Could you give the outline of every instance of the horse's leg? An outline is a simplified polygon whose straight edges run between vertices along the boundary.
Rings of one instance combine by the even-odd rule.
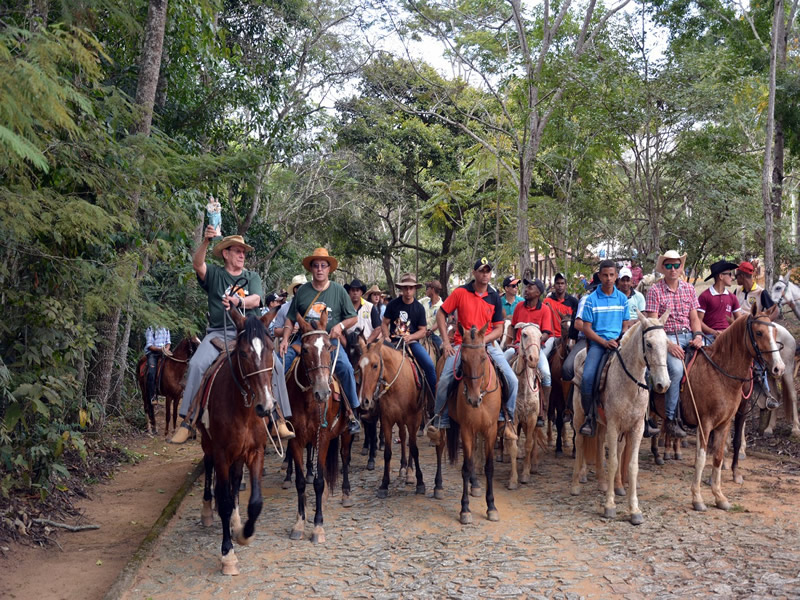
[[[625,496],[626,492],[624,485],[629,476],[628,469],[630,446],[628,443],[628,435],[618,435],[617,461],[618,467],[614,479],[614,494],[617,496]]]
[[[585,439],[582,435],[575,433],[573,440],[573,447],[575,451],[575,458],[573,468],[573,473],[570,491],[571,495],[576,496],[580,494],[580,487],[579,483],[586,483],[586,469],[584,453],[584,445]],[[573,416],[574,422],[582,423],[584,418],[583,410],[579,402],[574,408]]]
[[[734,427],[733,446],[731,462],[731,466],[732,476],[735,483],[739,484],[743,483],[743,478],[738,469],[739,455],[740,450],[744,437],[744,429],[746,418],[746,414],[738,410],[734,418]]]
[[[298,510],[297,519],[290,533],[290,539],[295,540],[299,540],[303,538],[305,527],[306,512],[305,505],[305,498],[306,478],[302,468],[303,462],[303,452],[304,448],[293,440],[290,443],[290,449],[292,452],[295,471],[295,482],[297,494],[298,506]]]
[[[469,493],[470,480],[473,475],[474,466],[472,457],[474,446],[474,433],[466,427],[466,423],[461,425],[461,439],[464,459],[462,465],[462,491],[460,521],[463,525],[472,523],[472,516],[469,507]],[[487,440],[485,444],[492,446],[492,452],[487,452],[487,456],[493,453],[493,440]]]
[[[291,486],[291,482],[294,469],[294,460],[291,455],[287,448],[286,459],[286,472],[285,477],[282,483],[282,489],[289,489]]]
[[[664,458],[660,454],[658,447],[658,440],[660,439],[661,435],[665,435],[665,433],[660,435],[656,435],[651,438],[651,452],[654,458],[654,463],[657,465],[664,465]],[[665,451],[666,454],[666,448]]]
[[[518,450],[518,440],[505,440],[508,444],[508,450],[511,468],[510,471],[510,477],[507,486],[509,490],[515,490],[519,488],[519,479],[517,466]],[[526,431],[526,448],[528,435]],[[525,470],[523,466],[523,474]]]
[[[444,499],[442,475],[442,456],[445,446],[444,435],[440,433],[440,438],[436,447],[437,467],[435,476],[434,499]]]
[[[702,475],[706,460],[706,443],[703,437],[700,433],[701,428],[699,426],[696,447],[695,470],[695,476],[691,488],[693,508],[697,511],[705,511],[707,508],[703,500],[701,490],[701,485]],[[702,431],[708,431],[709,423],[704,421]]]
[[[409,468],[408,458],[406,453],[407,433],[403,421],[399,421],[397,425],[399,432],[399,436],[401,451],[401,457],[399,473],[399,479],[405,483]]]
[[[204,491],[203,496],[203,506],[201,512],[201,524],[206,527],[211,526],[213,522],[212,495],[211,488],[212,484],[214,463],[213,462],[213,455],[206,453],[203,458],[205,475]]]
[[[535,417],[529,415],[523,424],[523,428],[525,435],[525,444],[523,458],[523,463],[520,478],[520,482],[526,484],[530,482],[530,475],[533,471],[532,462],[532,455],[536,437],[535,433],[536,421]]]
[[[314,467],[312,458],[313,456],[313,447],[310,442],[306,447],[306,483],[313,483],[314,477],[313,475],[314,471]]]
[[[564,410],[563,401],[560,401],[555,407],[555,411],[556,417],[555,421],[556,429],[556,440],[555,457],[563,457],[563,441],[564,419]]]
[[[487,447],[485,464],[486,486],[487,517],[489,521],[499,521],[499,514],[494,502],[493,483],[494,460],[492,455],[494,450],[490,444],[486,443],[485,446]],[[493,440],[497,433],[497,426],[495,422],[490,428],[488,438]],[[509,440],[509,443],[516,447],[516,440]],[[513,459],[516,463],[516,457],[514,454]]]
[[[341,443],[340,454],[342,462],[342,506],[346,508],[352,507],[354,504],[351,494],[351,488],[349,478],[349,468],[351,461],[352,444],[354,440],[352,435],[345,431],[341,438]]]
[[[384,438],[384,472],[381,484],[377,493],[378,498],[386,498],[388,495],[388,487],[390,479],[390,466],[392,454],[392,434],[393,424],[384,422],[384,418],[388,419],[389,418],[382,415],[381,419],[382,427],[382,431]]]
[[[256,451],[254,456],[247,466],[250,474],[251,492],[248,504],[248,517],[243,529],[234,532],[236,542],[240,545],[249,545],[252,540],[254,533],[256,521],[261,512],[263,504],[263,499],[261,489],[261,479],[264,460],[264,450],[261,448]]]
[[[378,419],[376,419],[365,432],[365,437],[369,437],[369,448],[367,466],[366,465],[367,470],[374,470],[375,466],[375,460],[377,451],[378,429]]]
[[[730,431],[731,421],[730,420],[720,429],[714,430],[718,433],[710,450],[713,455],[711,486],[712,494],[714,495],[716,507],[723,510],[730,510],[731,504],[724,495],[721,488],[721,474],[726,442]]]
[[[324,471],[326,462],[328,446],[330,441],[324,433],[320,438],[320,446],[317,456],[317,472],[314,480],[315,502],[314,529],[312,535],[312,543],[325,543],[325,536],[323,524],[323,497],[325,486]]]
[[[231,493],[234,500],[234,504],[231,520],[232,537],[237,541],[241,534],[242,524],[239,508],[239,493],[243,476],[244,460],[238,460],[232,464],[229,473],[229,479],[231,483]]]
[[[607,446],[608,450],[606,481],[606,500],[604,506],[604,517],[611,519],[616,517],[614,485],[615,480],[619,463],[618,448],[618,435],[615,424],[610,421],[607,425],[605,442]],[[604,475],[601,468],[602,462],[598,456],[596,471],[598,480],[602,480]]]
[[[176,431],[177,427],[178,410],[180,398],[180,395],[172,397],[172,432]],[[165,407],[169,401],[168,397],[165,401]]]
[[[221,548],[222,572],[226,575],[235,575],[239,573],[237,565],[238,561],[233,550],[230,523],[233,510],[234,500],[231,490],[231,483],[229,479],[229,466],[222,460],[215,460],[216,483],[215,490],[218,512],[222,522],[223,538]]]
[[[470,477],[470,495],[474,497],[479,497],[483,495],[479,478],[480,473],[477,471],[482,471],[483,460],[485,457],[485,444],[483,438],[476,435],[477,436],[473,436],[474,444],[472,454],[472,461],[473,465]],[[499,440],[502,453],[502,440]]]
[[[636,525],[642,524],[643,518],[638,501],[638,470],[639,450],[644,430],[644,421],[639,419],[635,428],[626,435],[626,449],[630,449],[626,452],[628,459],[628,489],[630,520],[631,524]]]
[[[422,421],[422,412],[418,412],[409,424],[409,451],[410,457],[409,462],[414,464],[415,468],[415,476],[416,486],[415,493],[424,495],[426,491],[419,459],[419,451],[417,441],[417,431]],[[411,483],[412,481],[407,480],[407,483]]]

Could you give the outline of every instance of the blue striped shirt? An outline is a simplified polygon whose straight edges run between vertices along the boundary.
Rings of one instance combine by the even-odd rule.
[[[610,295],[604,294],[599,286],[588,297],[581,316],[582,320],[592,324],[592,330],[605,340],[617,339],[622,332],[623,321],[631,319],[627,297],[615,287]]]
[[[154,331],[153,327],[148,327],[145,333],[146,339],[146,350],[151,346],[162,348],[171,342],[170,333],[168,329],[162,327],[156,328]]]

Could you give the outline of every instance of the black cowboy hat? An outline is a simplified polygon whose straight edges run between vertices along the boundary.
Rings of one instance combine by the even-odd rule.
[[[720,260],[712,264],[710,267],[711,274],[703,280],[707,281],[717,276],[721,273],[728,271],[735,271],[739,265],[735,263],[728,261],[724,260]]]
[[[348,292],[352,289],[361,289],[364,295],[367,291],[367,287],[360,279],[354,278],[350,284],[346,284],[342,287]]]
[[[591,283],[588,287],[588,292],[594,291],[597,287],[601,286],[601,280],[600,282],[599,272],[595,272],[592,277]]]

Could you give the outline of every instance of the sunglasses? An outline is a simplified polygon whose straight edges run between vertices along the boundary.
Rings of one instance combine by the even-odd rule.
[[[663,266],[666,269],[671,270],[669,269],[675,270],[680,269],[681,265],[681,263],[664,263]]]
[[[720,273],[721,276],[726,276],[733,277],[734,275],[734,273],[729,271],[725,272]]]
[[[330,265],[326,262],[321,262],[323,263],[312,263],[311,267],[313,268],[311,269],[325,269],[329,268]]]
[[[518,284],[510,284],[504,287],[517,288],[518,286]]]

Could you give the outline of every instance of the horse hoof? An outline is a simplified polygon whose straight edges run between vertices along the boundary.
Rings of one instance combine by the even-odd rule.
[[[349,495],[343,495],[342,500],[342,507],[347,508],[354,506],[354,501],[352,497],[348,494]]]
[[[520,483],[516,482],[509,481],[507,484],[507,489],[512,490],[516,490],[519,488],[519,484]]]
[[[406,480],[407,476],[407,469],[405,468],[401,468],[399,472],[398,477],[401,480]]]
[[[237,567],[238,560],[233,551],[231,550],[227,555],[223,555],[221,559],[222,567],[222,572],[224,575],[228,575],[232,576],[239,575],[238,565]]]
[[[290,488],[292,484],[291,480],[287,479],[282,482],[282,489],[288,489]]]
[[[665,463],[664,459],[660,456],[656,456],[658,457],[655,457],[655,464],[659,466],[663,466]]]
[[[380,488],[377,492],[377,497],[383,499],[387,498],[388,494],[388,490]]]
[[[375,469],[375,462],[373,459],[369,459],[371,460],[368,460],[367,465],[366,467],[368,471],[371,471]]]
[[[314,476],[313,473],[310,472],[306,474],[306,483],[309,484],[313,484],[314,480]]]
[[[499,512],[496,510],[490,510],[488,511],[487,512],[487,516],[488,520],[492,522],[496,522],[499,521]]]
[[[426,492],[426,488],[424,484],[421,484],[416,486],[415,494],[416,493],[417,494],[424,495]]]
[[[733,479],[736,484],[743,484],[743,476],[738,474],[736,475],[735,475]]]
[[[407,485],[411,485],[416,483],[416,477],[414,473],[410,471],[409,471],[405,482]]]
[[[519,482],[523,484],[528,484],[530,481],[530,474],[526,473],[522,473],[519,478]]]
[[[293,540],[300,540],[303,538],[304,532],[301,530],[292,530],[290,534],[290,539]]]
[[[201,518],[201,522],[202,526],[207,527],[209,527],[213,525],[213,516],[211,515],[202,515]]]
[[[731,509],[731,503],[726,500],[722,501],[717,501],[716,503],[716,507],[721,510],[727,511]]]
[[[558,458],[563,458],[564,455],[563,451],[560,450],[556,450],[555,453],[555,457]]]
[[[615,486],[614,491],[614,492],[616,496],[626,496],[626,491],[624,488],[616,487]]]
[[[633,525],[641,525],[643,522],[643,517],[642,513],[632,513],[630,517],[630,523]]]
[[[472,515],[470,512],[462,512],[460,515],[460,523],[464,525],[468,524],[472,524],[473,520]]]
[[[695,502],[697,501],[693,502],[693,509],[696,511],[701,512],[705,512],[707,509],[706,505],[702,502]]]
[[[233,538],[236,543],[241,546],[247,546],[252,542],[252,537],[248,538],[243,535],[243,528],[233,531]]]
[[[580,494],[580,488],[579,486],[575,486],[570,489],[570,494],[573,496],[579,496]]]
[[[470,493],[471,497],[480,497],[483,495],[482,488],[481,488],[477,486],[471,486]]]
[[[604,514],[603,517],[607,519],[615,519],[616,517],[616,509],[614,508],[610,508],[606,507],[604,510]]]
[[[311,539],[312,543],[317,544],[325,543],[326,540],[324,531],[315,531],[312,535]]]
[[[361,455],[363,456],[367,456],[369,454],[369,450],[368,447],[362,447],[361,451]]]
[[[434,493],[433,495],[434,499],[444,499],[444,493],[442,488],[435,488]]]

